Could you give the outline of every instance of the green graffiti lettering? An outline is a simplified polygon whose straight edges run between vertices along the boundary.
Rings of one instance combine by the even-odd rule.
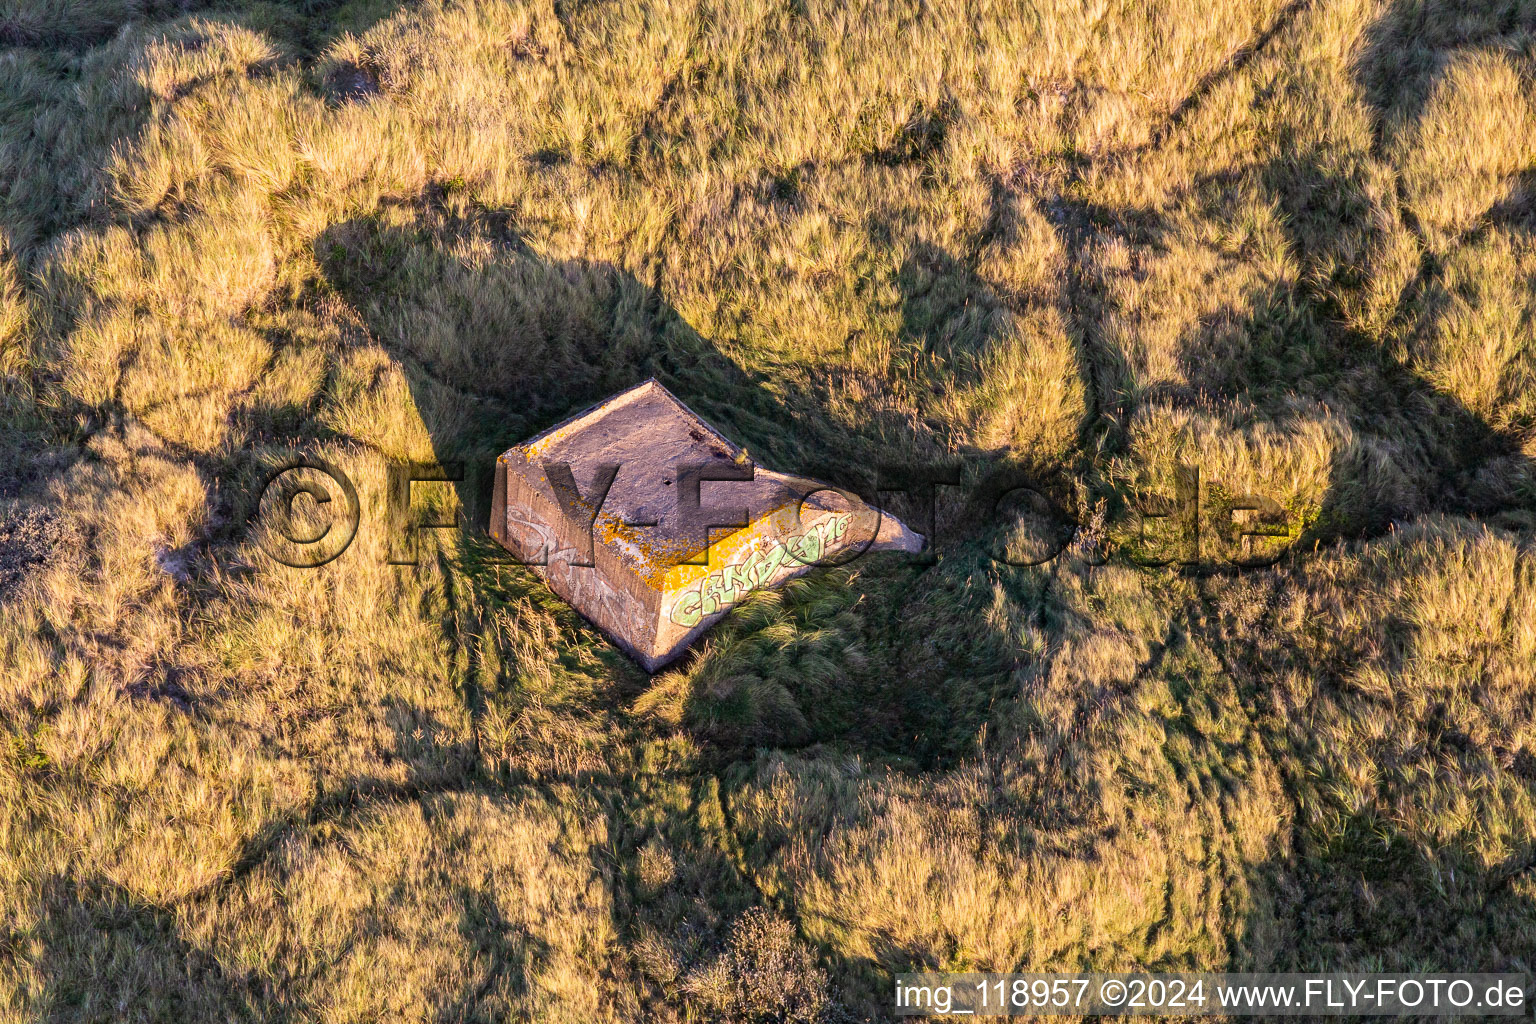
[[[813,563],[821,559],[824,549],[823,523],[804,535],[801,540],[801,547],[800,560],[807,564]]]
[[[690,590],[684,592],[678,596],[673,605],[670,617],[673,622],[681,625],[690,627],[697,624],[701,619],[701,597],[697,591]]]
[[[742,572],[746,578],[749,590],[761,586],[764,581],[763,571],[767,560],[761,549],[754,551],[742,565]]]
[[[790,560],[806,565],[819,561],[834,544],[844,536],[853,518],[851,512],[827,516],[804,534],[774,541],[766,548],[753,550],[742,562],[725,566],[709,575],[694,588],[684,592],[675,599],[669,616],[674,623],[690,627],[698,624],[702,619],[736,603],[752,591],[771,582]]]
[[[769,583],[782,566],[787,552],[786,546],[782,543],[776,542],[773,547],[768,551],[760,585]]]
[[[739,566],[727,565],[722,570],[722,588],[732,601],[738,600],[753,588],[748,579]]]

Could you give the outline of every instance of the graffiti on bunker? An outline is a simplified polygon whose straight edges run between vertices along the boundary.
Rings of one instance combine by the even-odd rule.
[[[852,513],[838,513],[823,518],[803,534],[771,539],[763,547],[754,547],[747,556],[724,566],[677,595],[671,607],[670,620],[678,625],[691,627],[708,617],[735,604],[753,590],[773,582],[787,572],[813,564],[823,558],[831,548],[842,540],[853,518]]]

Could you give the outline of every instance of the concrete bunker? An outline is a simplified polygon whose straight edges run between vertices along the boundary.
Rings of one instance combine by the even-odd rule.
[[[774,586],[817,565],[835,564],[872,550],[920,551],[924,538],[853,494],[806,478],[765,470],[652,378],[578,414],[502,454],[497,460],[491,535],[521,561],[536,567],[551,588],[650,672],[670,662],[751,591]]]

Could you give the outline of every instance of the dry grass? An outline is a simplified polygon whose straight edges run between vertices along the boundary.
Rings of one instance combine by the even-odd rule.
[[[1530,543],[1536,523],[1536,13],[1525,0],[966,4],[790,2],[190,4],[4,0],[0,14],[0,781],[0,1020],[881,1020],[892,970],[1115,967],[1532,970],[1536,965],[1536,579]],[[525,572],[498,564],[482,539],[441,534],[413,568],[386,564],[385,469],[390,459],[483,459],[574,409],[652,374],[772,466],[866,485],[877,463],[1002,458],[1106,498],[1111,538],[1128,543],[1124,502],[1198,465],[1217,513],[1246,491],[1276,499],[1297,542],[1274,570],[1230,574],[1213,546],[1196,567],[1152,570],[1072,556],[1033,570],[988,561],[1006,526],[942,504],[943,558],[931,567],[876,557],[750,602],[678,669],[649,680]],[[344,556],[317,571],[275,565],[244,521],[263,470],[297,449],[330,459],[358,483],[362,528]],[[417,487],[422,502],[475,504],[469,483]]]

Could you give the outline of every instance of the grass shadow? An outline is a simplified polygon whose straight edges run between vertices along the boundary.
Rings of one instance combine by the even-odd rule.
[[[309,1018],[305,1008],[290,1005],[291,994],[275,994],[262,979],[232,971],[218,957],[185,938],[173,912],[143,900],[110,880],[57,877],[46,883],[41,894],[40,927],[35,936],[40,953],[32,967],[44,987],[36,1006],[40,1020],[98,1020],[121,1019],[174,1020],[280,1021]]]
[[[1365,36],[1365,44],[1356,63],[1356,76],[1377,116],[1377,141],[1379,146],[1390,129],[1418,122],[1436,82],[1455,50],[1475,46],[1529,51],[1536,39],[1532,31],[1528,8],[1518,0],[1473,0],[1456,4],[1451,17],[1445,7],[1423,0],[1395,0],[1391,7],[1372,23]]]

